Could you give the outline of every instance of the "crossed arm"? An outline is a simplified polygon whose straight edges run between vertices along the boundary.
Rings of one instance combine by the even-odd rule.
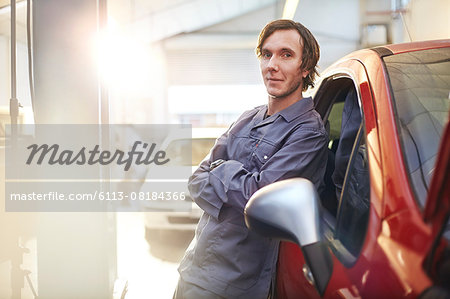
[[[325,134],[313,129],[299,129],[294,132],[283,146],[268,159],[261,167],[259,172],[251,172],[244,168],[244,164],[227,156],[227,134],[219,138],[212,150],[210,157],[202,162],[199,167],[189,179],[189,190],[195,202],[207,213],[218,220],[219,213],[223,205],[230,205],[243,213],[245,205],[255,191],[273,182],[298,176],[310,179],[318,189],[323,178],[327,157],[327,139]],[[227,160],[212,170],[210,168],[211,163],[218,159]]]

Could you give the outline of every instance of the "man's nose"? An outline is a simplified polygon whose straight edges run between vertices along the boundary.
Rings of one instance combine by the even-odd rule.
[[[268,63],[268,67],[269,71],[278,71],[279,67],[277,58],[276,58],[274,54],[270,59]]]

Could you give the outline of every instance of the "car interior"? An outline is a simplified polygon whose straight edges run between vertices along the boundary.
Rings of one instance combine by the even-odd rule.
[[[323,208],[323,219],[326,225],[325,235],[339,242],[334,242],[336,252],[343,257],[344,262],[350,263],[354,262],[363,244],[368,219],[370,202],[369,203],[370,186],[364,124],[356,90],[352,79],[345,76],[332,76],[323,82],[314,99],[316,105],[316,109],[322,117],[329,135],[328,159],[325,177],[325,187],[319,194]]]

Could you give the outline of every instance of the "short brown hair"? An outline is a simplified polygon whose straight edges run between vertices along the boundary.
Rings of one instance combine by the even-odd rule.
[[[299,42],[303,46],[302,61],[301,68],[310,72],[303,80],[303,91],[306,91],[310,87],[314,87],[314,80],[316,75],[318,75],[317,67],[317,63],[320,57],[320,49],[316,40],[310,31],[304,26],[301,23],[286,19],[279,19],[269,23],[264,27],[259,35],[256,49],[256,53],[259,59],[262,54],[262,47],[266,39],[274,32],[280,30],[289,30],[293,29],[298,31],[301,37]]]

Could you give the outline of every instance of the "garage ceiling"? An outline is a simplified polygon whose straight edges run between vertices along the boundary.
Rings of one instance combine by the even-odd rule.
[[[280,0],[191,0],[187,1],[177,0],[173,0],[161,3],[163,1],[151,1],[137,0],[135,4],[135,21],[132,26],[137,32],[141,31],[143,39],[148,42],[152,42],[164,39],[182,33],[187,33],[197,31],[207,27],[215,25],[274,4]]]
[[[0,0],[0,8],[4,7],[8,5],[9,5],[10,1],[8,0]]]
[[[141,40],[147,42],[153,42],[164,39],[183,33],[194,32],[235,18],[263,8],[285,0],[177,0],[159,1],[137,0],[132,1],[126,0],[110,1],[108,5],[121,9],[125,8],[131,12],[127,22],[131,31],[138,34]],[[10,17],[9,0],[0,0],[0,35],[10,36],[9,27]],[[26,14],[26,1],[17,1],[17,25],[20,31],[25,28]],[[19,40],[21,34],[18,33]]]

